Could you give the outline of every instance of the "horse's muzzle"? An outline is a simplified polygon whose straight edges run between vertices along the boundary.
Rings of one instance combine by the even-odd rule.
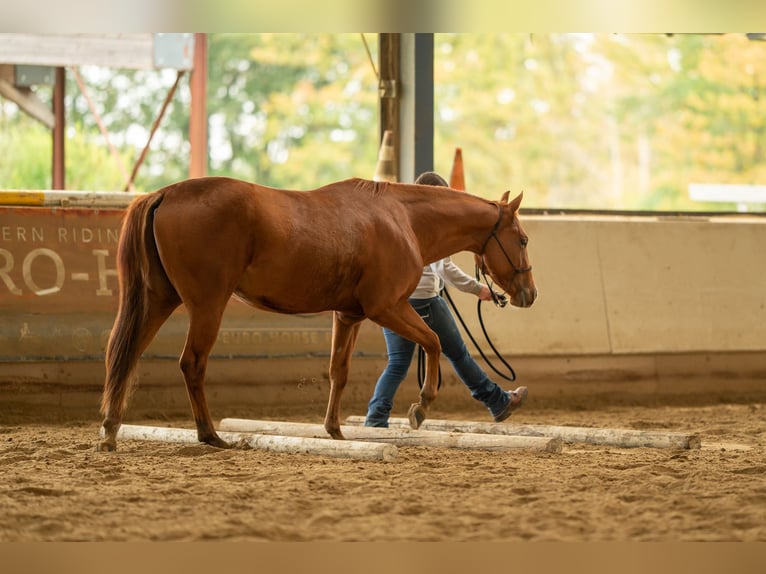
[[[526,308],[531,306],[537,298],[538,292],[536,287],[526,287],[518,290],[515,294],[511,301],[512,304],[517,307]]]

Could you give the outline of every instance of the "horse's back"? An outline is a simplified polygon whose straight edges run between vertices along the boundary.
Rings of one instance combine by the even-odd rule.
[[[163,195],[163,202],[168,202],[180,209],[199,209],[210,212],[218,210],[239,210],[246,208],[253,216],[252,209],[261,210],[267,212],[280,209],[294,210],[293,217],[308,209],[321,212],[325,208],[335,213],[344,211],[344,205],[349,209],[356,209],[361,205],[367,203],[376,193],[378,184],[367,180],[352,178],[328,184],[314,189],[304,190],[281,189],[232,178],[215,176],[184,180],[167,186],[154,193]]]

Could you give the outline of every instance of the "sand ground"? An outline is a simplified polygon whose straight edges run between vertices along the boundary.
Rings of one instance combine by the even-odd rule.
[[[766,541],[766,404],[755,403],[696,406],[611,406],[603,404],[579,410],[523,408],[510,421],[523,424],[571,425],[699,433],[703,448],[694,450],[565,445],[561,454],[525,450],[503,453],[420,447],[400,447],[396,462],[364,462],[311,455],[289,455],[245,449],[222,450],[202,445],[185,445],[122,440],[116,453],[95,452],[99,423],[94,420],[65,421],[54,424],[5,421],[0,427],[0,541],[668,541]],[[321,423],[322,414],[315,409],[291,413],[268,410],[231,415]],[[440,414],[439,418],[486,420],[486,415],[471,405]],[[190,416],[172,420],[142,419],[125,422],[191,428]],[[364,414],[346,408],[343,414]]]

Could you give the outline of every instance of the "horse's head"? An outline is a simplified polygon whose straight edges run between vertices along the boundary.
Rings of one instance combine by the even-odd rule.
[[[528,238],[521,226],[518,216],[518,210],[523,196],[523,192],[510,202],[507,190],[498,204],[498,219],[483,245],[482,250],[475,256],[477,265],[481,272],[489,275],[508,295],[512,304],[519,307],[530,307],[538,296],[527,251]]]

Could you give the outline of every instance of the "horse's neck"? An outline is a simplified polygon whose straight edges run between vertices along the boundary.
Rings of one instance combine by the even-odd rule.
[[[480,252],[497,219],[498,210],[496,205],[480,198],[463,194],[451,195],[435,199],[426,195],[419,200],[409,201],[411,225],[419,241],[424,263],[429,263],[462,251]]]

